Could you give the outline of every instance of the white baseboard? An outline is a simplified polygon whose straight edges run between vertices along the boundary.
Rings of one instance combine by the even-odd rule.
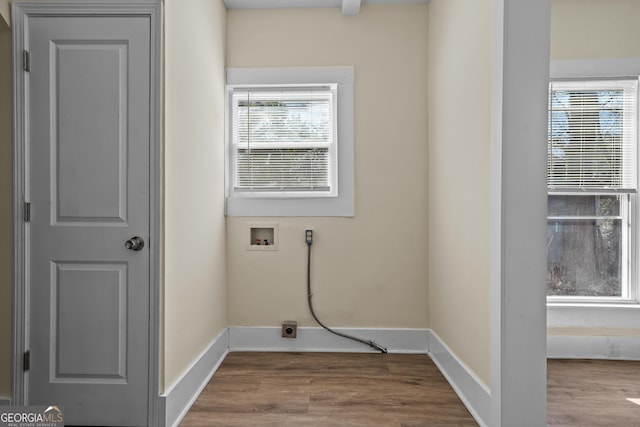
[[[480,426],[490,426],[491,401],[490,390],[475,375],[446,345],[433,331],[429,330],[429,352],[430,356]]]
[[[0,396],[0,406],[9,406],[11,403],[11,398],[9,397],[4,397]]]
[[[640,360],[640,336],[592,336],[570,335],[548,335],[547,340],[547,354],[549,358],[599,359],[628,360]]]
[[[161,397],[161,407],[163,405],[164,421],[161,425],[170,426],[178,426],[181,421],[216,371],[228,353],[229,343],[229,331],[226,327],[212,342],[209,346],[194,363],[190,368],[186,370],[179,380]]]
[[[477,422],[483,427],[489,425],[491,401],[490,392],[487,388],[448,348],[430,329],[356,329],[336,328],[337,331],[358,337],[367,341],[372,340],[386,348],[389,353],[429,354]],[[229,327],[229,351],[285,351],[308,352],[354,352],[371,353],[377,351],[367,345],[337,336],[318,327],[299,327],[296,339],[281,337],[281,327]]]
[[[377,352],[376,350],[364,344],[337,336],[319,327],[297,327],[297,338],[281,338],[281,327],[251,327],[231,326],[229,330],[229,351],[274,351],[315,352]],[[386,348],[389,353],[405,353],[424,354],[428,353],[428,329],[423,329],[334,328],[336,331],[357,337],[368,341],[372,340],[381,346]]]
[[[211,344],[196,362],[187,370],[176,384],[161,397],[161,403],[165,426],[177,426],[190,408],[229,352],[242,351],[348,352],[373,353],[377,351],[364,344],[343,338],[330,333],[319,327],[298,327],[297,338],[281,338],[281,327],[250,327],[232,326],[225,329]],[[490,392],[482,382],[449,349],[434,332],[428,329],[407,329],[335,328],[339,332],[355,336],[368,341],[372,340],[387,349],[388,353],[429,354],[477,422],[483,427],[489,425],[490,409]]]

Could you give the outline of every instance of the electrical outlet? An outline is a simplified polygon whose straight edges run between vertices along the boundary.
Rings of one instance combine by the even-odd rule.
[[[296,338],[297,336],[297,322],[295,321],[285,321],[282,325],[282,337],[285,338]]]
[[[313,230],[309,229],[305,230],[305,242],[310,245],[311,244],[313,243]]]

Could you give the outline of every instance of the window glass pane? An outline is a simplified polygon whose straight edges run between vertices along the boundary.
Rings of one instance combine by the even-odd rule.
[[[239,149],[237,156],[237,180],[238,190],[247,189],[254,191],[269,190],[292,191],[329,191],[328,177],[329,161],[329,153],[327,148],[309,148],[307,149],[257,149],[251,150]]]
[[[592,81],[555,81],[550,84],[548,141],[548,165],[547,182],[550,189],[621,189],[632,190],[636,188],[636,136],[637,108],[636,104],[637,80],[596,80]]]
[[[238,142],[247,144],[266,143],[271,144],[294,143],[329,143],[331,132],[331,115],[329,98],[317,100],[283,100],[275,98],[270,100],[242,100],[238,101],[237,122]]]
[[[265,197],[288,196],[314,197],[310,195],[336,196],[336,165],[337,161],[334,112],[335,108],[335,85],[319,87],[307,87],[239,89],[232,92],[232,132],[235,167],[234,172],[233,191],[254,197],[260,194]]]
[[[620,195],[582,195],[578,196],[574,195],[548,195],[548,216],[620,216]]]
[[[547,229],[548,257],[547,288],[547,296],[598,296],[617,297],[622,296],[622,219],[549,219]]]

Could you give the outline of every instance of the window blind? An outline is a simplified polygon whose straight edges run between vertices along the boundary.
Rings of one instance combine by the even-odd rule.
[[[637,102],[638,80],[555,81],[550,84],[549,107],[548,160],[547,180],[549,191],[601,191],[634,192],[637,187],[636,161],[637,129]]]
[[[316,87],[302,88],[295,87],[275,89],[237,89],[232,92],[233,121],[233,143],[235,159],[235,178],[234,189],[238,192],[330,192],[333,185],[332,179],[335,157],[335,122],[334,93],[331,87]]]

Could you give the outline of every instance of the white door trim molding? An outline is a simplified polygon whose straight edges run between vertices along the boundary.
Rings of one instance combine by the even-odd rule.
[[[51,15],[96,15],[103,14],[129,16],[148,16],[150,21],[150,60],[151,64],[150,77],[150,136],[151,140],[149,157],[150,165],[150,290],[149,300],[150,308],[149,331],[149,412],[148,421],[150,425],[157,425],[160,418],[160,401],[159,390],[160,368],[160,295],[162,238],[161,227],[162,222],[161,213],[161,114],[161,0],[138,0],[131,2],[104,0],[97,1],[87,0],[80,2],[67,0],[63,3],[13,3],[13,46],[14,82],[13,103],[14,107],[13,210],[13,320],[12,404],[21,405],[25,403],[27,394],[25,373],[22,364],[28,333],[27,319],[29,314],[27,305],[28,257],[29,226],[25,219],[24,205],[29,199],[27,150],[29,142],[28,127],[28,97],[29,85],[27,75],[23,68],[22,53],[25,49],[29,17]]]

